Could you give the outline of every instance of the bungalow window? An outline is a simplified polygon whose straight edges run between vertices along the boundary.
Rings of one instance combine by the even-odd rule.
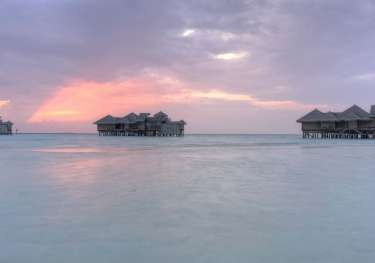
[[[335,123],[333,122],[322,122],[321,124],[321,128],[326,129],[334,129],[335,127]]]

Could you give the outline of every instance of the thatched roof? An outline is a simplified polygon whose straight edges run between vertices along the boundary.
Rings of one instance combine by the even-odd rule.
[[[371,115],[373,117],[375,117],[375,105],[371,106],[370,116]]]
[[[353,105],[353,106],[349,108],[343,112],[330,112],[324,113],[316,109],[296,121],[298,122],[324,122],[347,121],[368,120],[372,117],[370,113],[367,112],[360,107],[356,105]],[[373,111],[375,117],[375,106],[372,107],[372,113]]]
[[[133,112],[131,113],[130,113],[122,118],[119,118],[119,122],[128,124],[130,123],[134,123],[138,120],[139,116]]]
[[[7,125],[13,125],[13,123],[9,121],[6,121],[6,122],[2,120],[2,118],[0,115],[0,124]]]
[[[337,121],[337,118],[335,114],[331,112],[325,113],[322,112],[317,109],[316,109],[311,112],[307,114],[298,120],[296,121],[299,122],[311,122],[328,121]]]
[[[347,121],[364,120],[369,120],[370,118],[370,114],[358,106],[357,105],[353,105],[353,106],[343,112],[338,115],[339,119],[343,121]]]
[[[94,124],[98,125],[99,124],[133,124],[139,122],[145,122],[146,120],[149,122],[167,122],[171,121],[168,116],[168,115],[163,112],[159,112],[154,115],[151,118],[149,113],[141,113],[138,115],[133,112],[121,118],[117,117],[113,117],[112,115],[108,115],[101,119],[95,122]],[[185,122],[181,121],[179,123],[185,126]]]
[[[99,120],[94,123],[95,124],[115,124],[117,119],[117,118],[114,117],[110,115],[108,115]]]
[[[138,115],[136,113],[132,112],[130,113],[123,118],[128,118],[126,119],[132,120],[138,118]]]
[[[157,113],[153,116],[153,117],[157,119],[161,119],[168,118],[168,115],[165,113],[161,111]]]
[[[142,122],[144,121],[149,117],[150,113],[140,113],[138,116],[137,121]]]

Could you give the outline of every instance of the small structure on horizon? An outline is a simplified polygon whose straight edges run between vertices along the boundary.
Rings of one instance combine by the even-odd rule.
[[[186,122],[182,120],[178,121],[172,121],[167,114],[161,111],[152,116],[148,113],[144,113],[136,114],[133,112],[129,114],[124,117],[115,117],[108,115],[97,121],[93,124],[97,125],[97,130],[100,136],[184,136],[184,127],[186,124]]]
[[[9,121],[5,122],[3,122],[1,116],[0,117],[0,135],[12,135],[12,131],[13,123]]]
[[[353,106],[342,112],[321,112],[320,110],[316,109],[296,121],[302,125],[303,138],[341,139],[375,139],[375,105],[371,107],[370,113],[355,104]]]

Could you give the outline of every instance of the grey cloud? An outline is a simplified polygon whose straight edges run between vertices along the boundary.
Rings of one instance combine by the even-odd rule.
[[[220,87],[242,93],[247,92],[266,99],[291,99],[314,104],[371,104],[371,96],[361,95],[373,92],[372,81],[352,82],[350,77],[375,71],[375,53],[373,49],[375,42],[375,6],[373,1],[325,0],[310,1],[284,0],[190,0],[186,1],[172,0],[126,0],[103,0],[51,1],[5,0],[0,2],[0,91],[2,96],[23,104],[29,112],[67,80],[76,78],[101,81],[111,80],[118,77],[135,75],[147,68],[153,68],[171,73],[181,79],[198,86],[212,88]],[[213,60],[211,54],[247,50],[252,56],[242,61],[230,63]],[[186,28],[195,28],[198,33],[189,38],[182,38],[178,35]],[[224,41],[217,37],[220,32],[230,32],[237,37]],[[288,86],[286,90],[272,92],[277,86]]]

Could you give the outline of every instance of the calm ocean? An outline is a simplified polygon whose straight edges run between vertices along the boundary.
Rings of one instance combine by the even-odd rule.
[[[0,262],[53,262],[122,262],[234,263],[303,262],[345,263],[350,262],[375,262],[375,141],[347,140],[304,140],[294,135],[190,135],[180,138],[101,137],[94,135],[20,135],[0,138]]]

